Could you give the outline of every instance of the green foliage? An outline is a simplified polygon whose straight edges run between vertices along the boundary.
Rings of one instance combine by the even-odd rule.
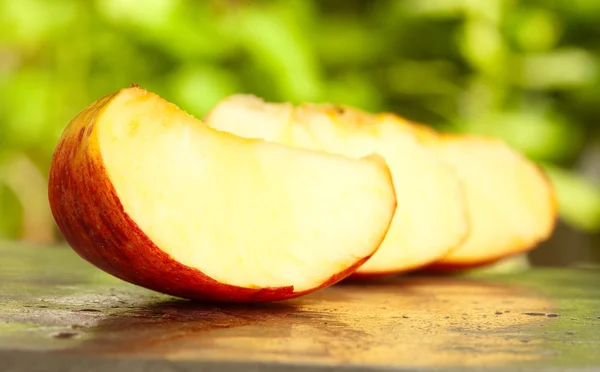
[[[2,216],[0,216],[0,240],[11,240],[19,238],[20,228],[20,222],[22,215],[22,210],[17,199],[10,189],[4,185],[0,183],[0,211],[2,211]]]
[[[509,0],[392,0],[362,1],[274,0],[270,1],[112,0],[0,0],[0,153],[26,154],[46,177],[51,154],[63,128],[78,111],[97,98],[135,82],[201,117],[220,99],[235,92],[255,93],[269,100],[300,102],[306,101],[343,103],[374,111],[391,111],[444,130],[486,134],[499,137],[537,161],[549,164],[559,171],[549,173],[560,195],[563,218],[577,227],[594,230],[600,227],[600,190],[573,170],[578,157],[596,131],[595,120],[600,115],[598,73],[600,4],[594,0],[519,1]],[[15,212],[13,192],[0,191],[0,226],[15,226],[22,214]]]

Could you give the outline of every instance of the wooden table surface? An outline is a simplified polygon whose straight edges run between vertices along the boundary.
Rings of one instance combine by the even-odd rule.
[[[194,303],[162,295],[121,282],[90,266],[66,247],[37,248],[19,245],[0,244],[0,371],[157,371],[328,371],[332,370],[361,371],[443,371],[460,370],[539,371],[600,370],[600,270],[596,268],[530,270],[521,274],[459,277],[400,277],[367,284],[344,283],[298,299],[264,305],[228,306]]]

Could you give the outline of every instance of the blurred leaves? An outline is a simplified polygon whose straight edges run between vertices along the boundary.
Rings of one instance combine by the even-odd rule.
[[[568,223],[580,229],[587,231],[597,231],[600,227],[600,188],[582,177],[551,165],[545,165],[544,168],[554,185],[558,195],[558,202],[561,213],[561,217]]]
[[[544,52],[556,46],[562,33],[562,29],[560,19],[553,13],[547,9],[524,6],[515,12],[507,14],[506,26],[504,28],[508,39],[513,42],[518,50],[525,52],[531,52],[535,53]]]
[[[0,241],[5,240],[12,240],[21,238],[22,208],[17,198],[9,187],[4,184],[5,183],[0,182],[0,211],[2,211],[2,218],[0,218]]]
[[[0,40],[18,45],[24,47],[37,48],[39,44],[47,41],[48,37],[52,37],[62,28],[68,27],[76,22],[76,2],[51,0],[52,1],[36,0],[31,0],[13,1],[5,0],[0,3],[0,12],[2,15],[2,21],[0,24]]]
[[[47,182],[45,178],[27,156],[21,153],[12,153],[5,157],[3,162],[0,166],[0,180],[9,190],[18,201],[20,205],[22,214],[19,228],[15,229],[21,233],[19,237],[30,242],[43,243],[52,243],[54,239],[54,233],[53,222],[47,198]],[[12,233],[8,230],[8,234]]]
[[[372,111],[392,111],[411,119],[450,131],[478,133],[499,137],[531,158],[546,165],[559,193],[562,218],[576,227],[590,231],[600,229],[600,188],[576,168],[582,152],[598,133],[600,44],[596,43],[600,34],[600,3],[594,0],[560,0],[549,2],[530,0],[380,0],[376,1],[258,0],[146,0],[0,0],[0,159],[2,164],[20,164],[26,171],[13,173],[14,180],[0,177],[0,238],[24,237],[31,210],[44,215],[43,209],[36,209],[13,189],[19,185],[37,185],[27,198],[46,200],[38,180],[46,180],[50,157],[64,126],[84,107],[99,97],[135,82],[174,102],[200,118],[220,99],[236,92],[253,93],[273,101],[326,101],[352,105]]]
[[[176,70],[168,79],[168,86],[173,95],[175,101],[189,108],[189,112],[197,117],[201,117],[205,113],[209,111],[223,97],[237,93],[241,88],[238,84],[237,80],[226,70],[218,66],[210,65],[191,65],[189,66],[183,66]]]
[[[596,80],[597,74],[597,62],[592,54],[576,48],[568,49],[556,50],[552,52],[544,53],[531,54],[520,59],[519,72],[515,81],[524,87],[532,89],[568,89],[575,88],[591,84]]]

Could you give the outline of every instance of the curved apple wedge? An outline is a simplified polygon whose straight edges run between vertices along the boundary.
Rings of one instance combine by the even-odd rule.
[[[465,186],[471,225],[471,233],[462,245],[445,257],[431,266],[428,270],[450,270],[470,268],[484,265],[495,262],[503,258],[532,250],[541,242],[549,238],[554,230],[558,215],[558,207],[555,192],[549,180],[541,169],[514,149],[497,139],[474,135],[440,135],[437,139],[430,142],[444,160],[454,166]]]
[[[86,108],[69,123],[56,148],[50,169],[49,200],[56,223],[70,246],[82,257],[99,268],[125,281],[157,291],[190,299],[241,302],[275,301],[295,297],[328,286],[348,276],[376,252],[390,225],[396,208],[395,193],[389,170],[384,160],[376,155],[360,159],[288,147],[259,140],[246,139],[212,129],[156,95],[135,86],[103,97]]]
[[[248,95],[234,95],[218,103],[205,118],[207,125],[219,130],[250,138],[258,138],[295,147],[328,152],[356,158],[374,152],[383,156],[391,171],[398,205],[391,227],[378,252],[353,274],[354,278],[396,274],[415,270],[439,260],[463,242],[469,230],[462,185],[454,169],[440,160],[434,151],[421,144],[411,128],[399,126],[376,115],[348,107],[305,104],[297,107],[287,103],[267,103],[259,98]]]
[[[446,163],[454,168],[464,187],[468,215],[470,223],[470,231],[464,242],[444,257],[423,270],[428,271],[450,271],[473,268],[495,263],[504,258],[518,255],[532,250],[541,242],[549,238],[554,230],[558,215],[557,197],[554,188],[542,170],[534,163],[499,139],[480,135],[440,133],[427,126],[409,121],[393,114],[385,114],[380,118],[401,128],[413,131],[421,142]]]

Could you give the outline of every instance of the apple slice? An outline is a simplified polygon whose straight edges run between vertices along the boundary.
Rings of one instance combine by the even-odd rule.
[[[345,278],[376,252],[391,223],[396,205],[395,194],[389,170],[382,158],[376,155],[361,159],[292,148],[259,140],[250,140],[214,130],[156,95],[134,86],[103,97],[86,108],[72,120],[61,137],[52,160],[49,183],[49,201],[57,225],[71,247],[86,260],[118,278],[153,290],[189,299],[246,302],[283,300],[323,288]]]
[[[479,135],[439,133],[426,126],[410,122],[393,115],[386,115],[384,120],[396,123],[399,127],[412,129],[422,142],[438,153],[443,160],[455,168],[465,187],[471,230],[469,235],[463,244],[426,269],[444,271],[473,268],[493,263],[505,258],[518,255],[534,249],[539,243],[549,238],[553,232],[558,216],[557,198],[549,180],[540,168],[501,140]]]
[[[471,233],[463,245],[435,264],[431,269],[458,269],[485,265],[506,257],[529,251],[550,237],[557,221],[558,209],[556,196],[550,181],[539,167],[498,139],[472,135],[443,135],[435,146],[441,156],[450,164],[454,165],[465,186],[472,229]]]
[[[218,103],[204,119],[207,124],[216,129],[249,138],[259,138],[295,147],[328,152],[358,158],[374,152],[383,155],[392,172],[398,206],[390,229],[378,252],[354,273],[353,278],[394,274],[411,271],[439,260],[464,241],[469,229],[461,183],[453,169],[439,160],[435,153],[419,143],[411,128],[399,126],[392,122],[380,120],[378,116],[347,107],[328,105],[304,105],[296,107],[288,103],[269,103],[250,95],[234,95]]]

